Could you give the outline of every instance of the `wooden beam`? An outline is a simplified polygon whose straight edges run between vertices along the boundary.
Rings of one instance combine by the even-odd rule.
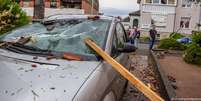
[[[164,101],[164,99],[162,98],[148,87],[141,81],[137,78],[124,67],[119,63],[116,61],[106,53],[98,46],[90,39],[89,38],[84,40],[87,45],[89,46],[107,62],[117,71],[125,78],[129,81],[140,91],[152,101]]]
[[[0,43],[0,47],[4,46],[6,43],[4,42],[2,43]]]

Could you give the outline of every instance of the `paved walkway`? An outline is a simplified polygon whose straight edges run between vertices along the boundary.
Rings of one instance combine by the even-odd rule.
[[[186,98],[190,98],[188,99],[185,100],[187,101],[189,101],[192,97],[192,101],[196,100],[197,101],[201,101],[201,68],[197,66],[185,63],[182,58],[182,56],[170,55],[164,55],[166,56],[162,59],[160,59],[161,68],[164,70],[167,75],[173,77],[175,79],[177,88],[176,90],[176,94],[178,97],[179,98],[184,98],[184,101],[185,99]]]

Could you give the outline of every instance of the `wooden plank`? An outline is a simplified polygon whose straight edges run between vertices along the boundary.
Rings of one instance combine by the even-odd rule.
[[[164,101],[164,99],[162,98],[153,91],[148,87],[141,81],[137,78],[124,67],[119,63],[116,61],[106,53],[98,46],[90,39],[89,38],[84,40],[87,45],[89,46],[95,51],[107,62],[117,71],[125,78],[129,81],[140,91],[152,101]]]
[[[78,55],[73,54],[69,53],[68,54],[67,52],[63,54],[63,58],[69,60],[81,61],[81,57]]]
[[[4,46],[6,43],[4,42],[2,43],[0,43],[0,47]]]

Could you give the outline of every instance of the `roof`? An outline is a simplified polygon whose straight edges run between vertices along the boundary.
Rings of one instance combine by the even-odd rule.
[[[130,12],[129,15],[132,16],[140,16],[141,14],[140,15],[140,10],[132,12]]]
[[[126,22],[130,22],[130,17],[129,16],[125,18],[121,21]]]
[[[57,14],[59,15],[55,15],[47,17],[45,20],[52,20],[65,19],[76,18],[74,19],[79,18],[77,19],[82,18],[89,18],[87,17],[92,15],[73,15],[61,14]],[[113,17],[101,15],[96,15],[98,16],[102,19],[104,19],[111,20],[115,18]],[[95,14],[94,16],[96,16]]]

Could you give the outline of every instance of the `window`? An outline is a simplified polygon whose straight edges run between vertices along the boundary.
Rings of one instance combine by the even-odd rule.
[[[181,17],[180,26],[182,28],[189,28],[190,26],[190,17]]]
[[[175,0],[168,0],[168,4],[175,4]]]
[[[23,7],[29,7],[30,0],[24,0],[23,5]]]
[[[124,32],[123,26],[119,23],[117,23],[114,36],[113,38],[112,47],[112,54],[110,54],[114,57],[117,57],[119,54],[117,50],[117,48],[122,48],[124,44],[126,41],[125,30]]]
[[[165,14],[154,14],[154,12],[151,16],[152,20],[151,19],[151,24],[153,24],[158,28],[166,28],[167,24],[167,15]]]
[[[189,0],[182,0],[182,7],[191,7],[193,2]]]
[[[104,47],[105,43],[105,38],[107,38],[107,33],[109,26],[111,23],[111,21],[102,19],[96,20],[91,20],[79,18],[75,19],[72,16],[71,18],[63,20],[58,20],[54,22],[50,23],[51,22],[45,23],[37,23],[29,24],[18,29],[14,30],[8,34],[6,34],[2,36],[0,36],[0,41],[9,41],[17,39],[23,36],[35,36],[34,38],[35,42],[30,42],[24,45],[32,48],[45,50],[57,52],[68,52],[74,54],[82,55],[87,56],[96,56],[93,51],[90,50],[83,41],[86,38],[91,38],[96,42],[98,46],[103,47]]]
[[[159,0],[153,0],[154,5],[155,4],[159,4]]]
[[[161,0],[161,4],[167,4],[167,0]]]
[[[169,5],[175,4],[175,0],[145,0],[145,3],[149,3],[153,4],[151,3],[156,4],[171,4]]]
[[[119,53],[118,53],[117,49],[117,45],[118,41],[117,43],[117,37],[116,33],[115,33],[112,40],[112,45],[111,56],[113,57],[117,57]]]
[[[116,31],[118,42],[118,48],[122,48],[124,43],[126,40],[125,33],[123,27],[120,23],[117,23],[116,27]]]
[[[146,3],[152,3],[152,0],[146,0]]]
[[[55,0],[50,0],[50,8],[56,8],[57,6],[57,1]]]

